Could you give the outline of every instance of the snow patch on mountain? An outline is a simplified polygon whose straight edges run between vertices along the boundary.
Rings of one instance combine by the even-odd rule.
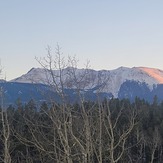
[[[159,84],[163,84],[163,71],[159,69],[149,68],[145,67],[141,67],[138,69],[140,69],[148,74],[150,75],[148,76],[150,76],[158,81]]]

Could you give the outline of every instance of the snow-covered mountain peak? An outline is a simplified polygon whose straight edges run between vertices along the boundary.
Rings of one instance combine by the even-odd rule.
[[[46,78],[45,71],[45,69],[41,68],[33,68],[31,69],[25,74],[15,79],[11,80],[11,82],[26,83],[44,83],[44,79]]]
[[[163,83],[163,71],[157,69],[142,67],[135,67],[131,68],[125,67],[120,67],[116,69],[112,70],[100,70],[98,71],[90,69],[80,69],[69,67],[62,70],[63,71],[55,70],[51,72],[54,76],[57,83],[61,82],[60,81],[60,72],[62,72],[62,79],[65,87],[68,88],[76,88],[75,84],[80,84],[81,88],[89,89],[94,88],[101,85],[100,91],[103,92],[111,92],[116,98],[118,95],[118,93],[122,84],[126,81],[135,81],[141,83],[146,83],[148,87],[152,90],[153,89],[153,85],[156,85],[160,83]],[[26,83],[35,83],[52,84],[54,79],[49,72],[49,71],[42,68],[33,68],[26,74],[25,74],[20,77],[13,80],[11,81],[13,82]]]

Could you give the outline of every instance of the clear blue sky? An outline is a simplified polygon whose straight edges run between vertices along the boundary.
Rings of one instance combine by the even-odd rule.
[[[25,73],[33,67],[37,67],[39,66],[34,56],[41,57],[46,56],[46,48],[48,44],[53,48],[55,48],[57,43],[61,46],[65,56],[70,55],[76,55],[80,62],[78,66],[82,67],[86,60],[90,60],[91,67],[95,69],[114,69],[120,66],[132,67],[137,66],[142,66],[153,67],[163,69],[163,0],[79,0],[0,0],[0,59],[8,80],[15,78]]]

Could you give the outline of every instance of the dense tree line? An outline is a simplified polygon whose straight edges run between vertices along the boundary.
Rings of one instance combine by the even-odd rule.
[[[141,99],[136,98],[134,103],[131,103],[127,100],[111,99],[98,102],[86,102],[75,104],[57,104],[55,103],[50,105],[43,102],[40,107],[36,105],[34,100],[29,101],[29,102],[23,106],[19,100],[16,106],[10,106],[4,110],[1,106],[1,113],[0,130],[1,134],[0,151],[1,162],[6,162],[21,163],[25,162],[32,163],[51,163],[55,162],[62,163],[81,163],[107,163],[109,162],[114,163],[118,162],[122,163],[131,162],[135,163],[162,162],[163,158],[163,103],[158,104],[156,99],[150,104]]]

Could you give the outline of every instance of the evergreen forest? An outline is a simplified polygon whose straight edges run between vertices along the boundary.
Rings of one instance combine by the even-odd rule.
[[[5,109],[1,105],[0,130],[0,162],[9,163],[152,163],[157,162],[161,163],[163,159],[163,103],[157,103],[157,97],[155,97],[152,104],[138,98],[137,97],[133,103],[126,99],[121,100],[113,98],[111,99],[97,100],[95,103],[90,101],[73,104],[62,103],[60,104],[54,103],[48,104],[44,101],[41,105],[37,105],[35,101],[31,100],[23,105],[19,99],[14,107],[11,105]]]

